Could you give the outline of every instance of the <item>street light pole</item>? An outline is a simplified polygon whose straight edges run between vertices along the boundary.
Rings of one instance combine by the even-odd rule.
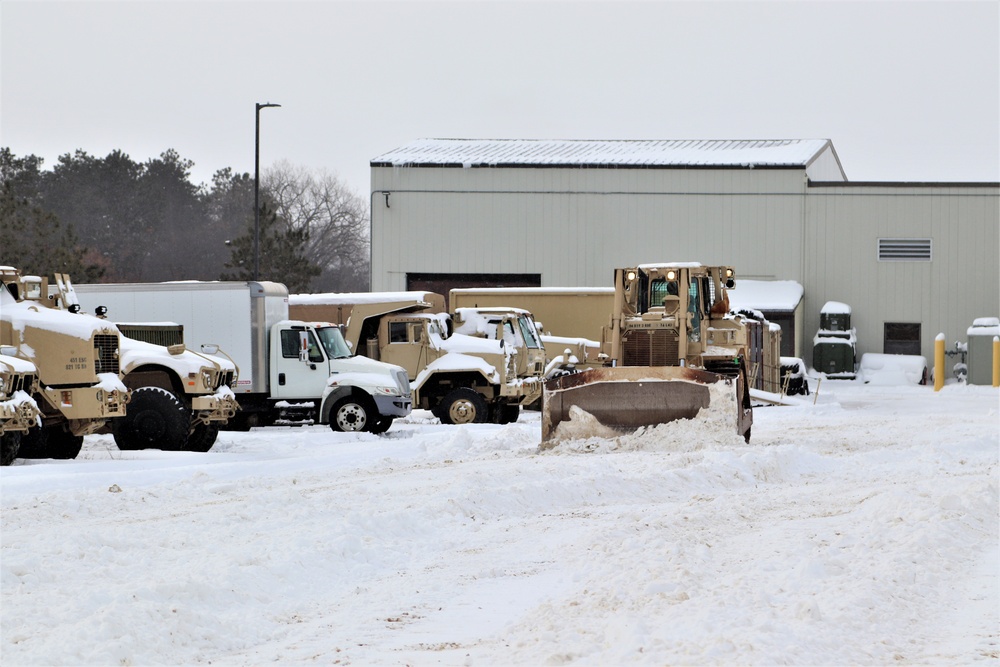
[[[255,204],[254,217],[255,221],[254,234],[254,266],[253,277],[254,281],[259,280],[259,247],[260,227],[259,212],[260,214],[259,199],[259,142],[260,112],[261,108],[278,107],[282,105],[269,103],[256,103],[255,116],[256,116],[255,129],[255,173],[254,192]]]

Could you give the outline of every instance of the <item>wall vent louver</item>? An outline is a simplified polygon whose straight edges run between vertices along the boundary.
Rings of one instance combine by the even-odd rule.
[[[878,238],[878,261],[932,261],[932,240],[928,238]]]

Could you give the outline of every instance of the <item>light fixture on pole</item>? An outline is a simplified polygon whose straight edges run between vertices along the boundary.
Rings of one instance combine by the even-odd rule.
[[[254,234],[254,262],[253,281],[259,280],[259,247],[260,227],[259,214],[260,210],[259,203],[259,143],[260,111],[262,108],[275,107],[279,107],[282,105],[269,103],[256,103],[255,142],[255,171],[254,194],[255,204],[254,217],[255,221]]]

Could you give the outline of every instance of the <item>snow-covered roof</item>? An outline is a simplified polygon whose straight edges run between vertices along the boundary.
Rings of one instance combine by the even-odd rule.
[[[524,139],[419,139],[373,158],[370,166],[448,166],[452,167],[513,166],[589,166],[648,167],[770,167],[806,168],[824,152],[834,150],[829,139],[736,140],[546,140]]]
[[[803,287],[797,281],[766,281],[742,279],[737,278],[735,289],[727,291],[731,310],[791,311],[795,309],[803,297]]]

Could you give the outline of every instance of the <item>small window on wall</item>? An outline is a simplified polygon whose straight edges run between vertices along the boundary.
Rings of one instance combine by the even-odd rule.
[[[920,331],[921,325],[917,323],[892,323],[886,322],[884,326],[884,354],[920,355],[921,351],[920,338]]]
[[[878,261],[932,261],[932,241],[928,238],[878,238]]]

